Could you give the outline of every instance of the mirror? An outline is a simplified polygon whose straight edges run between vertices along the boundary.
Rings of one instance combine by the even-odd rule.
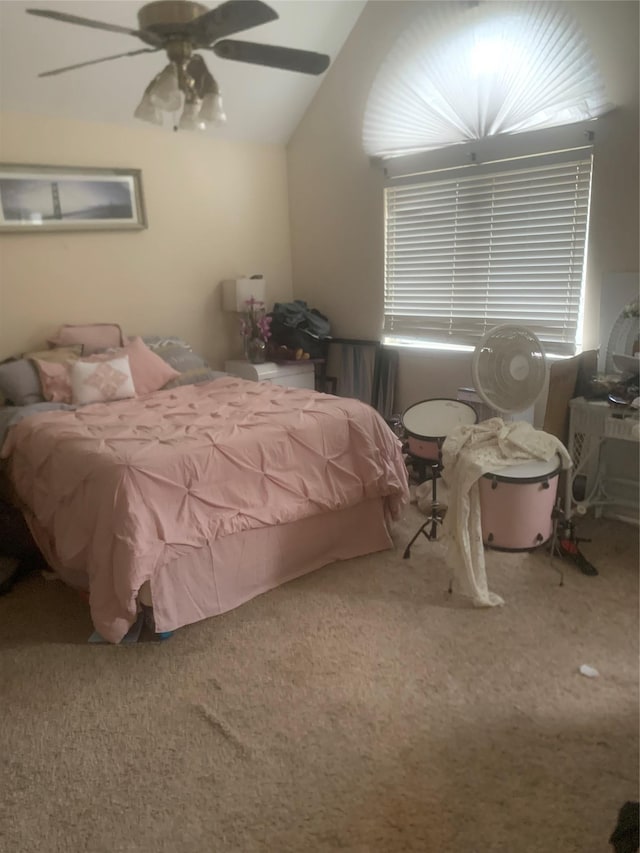
[[[640,323],[638,298],[624,307],[616,320],[610,334],[606,354],[605,373],[628,372],[639,372],[640,359],[636,354],[640,349]]]

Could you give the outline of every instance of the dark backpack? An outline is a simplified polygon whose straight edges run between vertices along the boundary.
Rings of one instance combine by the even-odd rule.
[[[310,309],[304,300],[296,300],[288,303],[275,303],[271,315],[271,328],[272,342],[277,345],[284,346],[294,350],[301,349],[309,354],[311,358],[324,358],[326,351],[326,343],[330,338],[330,323],[327,317],[316,309]]]

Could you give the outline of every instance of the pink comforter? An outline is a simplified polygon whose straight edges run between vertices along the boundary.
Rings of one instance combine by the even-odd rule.
[[[248,529],[279,524],[354,505],[366,499],[383,496],[394,518],[408,499],[407,479],[399,442],[376,411],[356,400],[233,378],[223,378],[207,383],[153,393],[140,398],[86,406],[73,411],[39,413],[11,427],[1,455],[9,458],[10,475],[40,545],[53,566],[70,583],[85,587],[88,574],[92,619],[98,631],[109,641],[119,642],[135,619],[138,590],[162,566],[165,544],[202,545],[217,538]]]

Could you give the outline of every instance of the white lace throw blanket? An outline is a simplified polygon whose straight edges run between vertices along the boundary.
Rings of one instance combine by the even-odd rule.
[[[502,598],[488,589],[481,526],[480,498],[478,480],[485,474],[506,466],[520,464],[528,460],[551,460],[557,453],[564,469],[572,466],[571,459],[564,445],[553,435],[536,429],[528,423],[519,421],[505,423],[501,418],[493,418],[472,426],[458,426],[443,443],[443,479],[449,489],[449,506],[443,525],[443,539],[447,547],[447,562],[453,574],[454,589],[471,598],[474,604],[479,607],[500,605],[504,603]]]

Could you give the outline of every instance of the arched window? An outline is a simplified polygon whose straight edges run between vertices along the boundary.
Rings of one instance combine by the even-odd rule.
[[[363,145],[370,156],[385,157],[439,148],[496,135],[558,126],[594,118],[610,109],[599,71],[588,45],[570,11],[570,3],[520,2],[451,2],[434,5],[400,37],[377,74],[366,107],[363,128]]]
[[[578,346],[592,165],[592,133],[584,134],[585,123],[610,109],[597,65],[567,3],[490,2],[433,4],[398,40],[377,74],[366,106],[362,141],[367,153],[383,160],[386,170],[385,334],[399,344],[444,343],[473,346],[489,328],[502,322],[527,324],[555,354],[573,354]]]

